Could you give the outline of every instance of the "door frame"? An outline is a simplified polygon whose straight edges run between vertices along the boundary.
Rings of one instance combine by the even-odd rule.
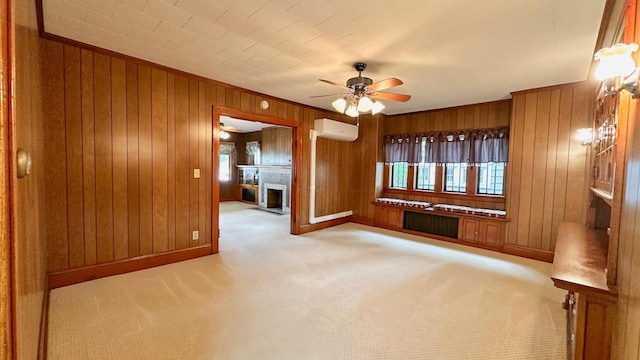
[[[299,182],[302,176],[302,124],[297,121],[271,116],[258,114],[230,108],[214,105],[213,110],[212,129],[213,127],[212,150],[212,216],[211,220],[212,224],[212,253],[219,253],[219,218],[220,188],[218,178],[220,141],[219,132],[220,116],[223,115],[249,121],[253,121],[275,125],[288,127],[292,129],[292,166],[291,194],[290,233],[295,235],[300,234],[300,219],[301,215],[300,196],[301,194]]]
[[[0,60],[1,64],[0,69],[0,151],[1,155],[0,160],[0,281],[0,323],[0,358],[12,359],[16,357],[15,308],[16,290],[12,283],[15,272],[14,256],[15,236],[13,225],[15,206],[15,160],[15,149],[13,129],[15,116],[14,100],[15,88],[15,43],[14,0],[0,0],[1,15],[0,22]]]

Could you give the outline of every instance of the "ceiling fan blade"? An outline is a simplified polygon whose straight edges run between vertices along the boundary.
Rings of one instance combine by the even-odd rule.
[[[374,92],[386,89],[397,86],[402,85],[403,83],[400,79],[394,78],[387,78],[389,79],[382,80],[374,83],[368,86],[367,89]]]
[[[346,90],[351,91],[351,89],[345,86],[328,80],[320,79],[319,80],[327,84],[335,86]]]
[[[389,100],[396,101],[405,102],[411,99],[410,95],[401,94],[389,93],[384,93],[380,92],[378,93],[374,93],[369,95],[370,97],[375,98]]]
[[[311,96],[308,97],[310,98],[317,98],[324,97],[339,96],[343,96],[348,94],[342,93],[338,93],[336,94],[319,95]]]

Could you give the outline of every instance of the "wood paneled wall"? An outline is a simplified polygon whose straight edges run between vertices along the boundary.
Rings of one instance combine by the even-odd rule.
[[[624,191],[622,195],[622,204],[619,235],[618,252],[617,284],[619,296],[617,306],[617,314],[615,322],[612,358],[620,360],[640,360],[640,206],[640,141],[640,105],[639,100],[634,100],[626,93],[622,91],[619,116],[625,118],[618,121],[628,123],[625,164]],[[630,1],[628,5],[624,43],[640,42],[640,8],[637,1]],[[637,53],[634,59],[639,62]]]
[[[211,238],[211,183],[211,163],[212,109],[214,105],[301,122],[308,129],[316,118],[329,117],[340,120],[346,117],[256,94],[224,84],[122,57],[47,40],[42,40],[47,57],[47,72],[46,121],[51,130],[47,132],[47,161],[50,171],[47,181],[49,210],[47,218],[49,271],[58,271],[207,244]],[[343,164],[345,151],[339,153],[330,149],[324,154],[320,165],[339,170],[330,163]],[[320,213],[342,207],[346,193],[339,197],[331,198],[317,207]],[[318,189],[344,187],[346,179],[332,176],[318,185]],[[303,177],[301,207],[308,206],[308,177]],[[263,98],[272,102],[268,110],[262,110],[258,104]],[[200,230],[200,240],[192,242],[190,233],[195,230]],[[201,168],[202,179],[192,179],[194,168]],[[302,150],[308,154],[309,139],[305,135]],[[308,212],[304,212],[299,224],[308,224]],[[308,162],[303,162],[302,166],[308,175]],[[291,132],[287,138],[290,154]]]
[[[47,70],[50,64],[40,61],[47,56],[41,47],[36,24],[35,2],[30,1],[15,1],[15,53],[16,57],[15,90],[15,110],[14,137],[15,145],[30,152],[33,164],[31,175],[15,181],[14,195],[16,204],[14,221],[15,241],[13,245],[14,265],[13,282],[15,298],[15,315],[14,330],[16,335],[14,353],[14,359],[37,359],[40,326],[45,288],[46,262],[46,245],[45,220],[45,191],[49,190],[49,184],[45,178],[48,167],[45,161],[45,131],[58,131],[54,125],[46,123],[44,113],[48,110],[43,104],[43,98],[51,91],[57,90],[46,84],[42,86],[45,77],[41,72]]]
[[[555,249],[555,239],[559,223],[565,221],[584,222],[586,218],[587,205],[588,172],[587,147],[581,146],[575,136],[577,129],[591,126],[593,87],[584,82],[560,86],[513,93],[512,116],[510,130],[510,159],[507,171],[507,216],[510,220],[507,231],[506,243],[533,249],[551,252]]]
[[[511,100],[500,101],[442,109],[400,115],[388,116],[384,122],[384,134],[418,133],[423,132],[453,130],[509,126]],[[485,201],[477,199],[453,198],[412,194],[405,194],[384,192],[380,196],[399,198],[407,200],[425,201],[433,203],[441,203],[495,209],[505,209],[505,201]]]
[[[290,128],[276,127],[267,127],[262,130],[261,153],[261,165],[291,165],[292,161],[292,132]]]

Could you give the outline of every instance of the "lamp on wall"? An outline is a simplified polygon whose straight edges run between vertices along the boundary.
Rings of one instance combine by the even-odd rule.
[[[604,48],[596,52],[594,57],[599,63],[594,74],[597,79],[603,81],[604,94],[607,95],[624,90],[629,91],[634,99],[640,98],[640,93],[638,86],[639,71],[631,55],[634,52],[638,50],[638,44],[633,43],[629,44],[618,43],[610,47]]]
[[[582,128],[577,130],[577,138],[580,142],[581,145],[585,146],[591,144],[593,140],[593,129],[591,128]]]

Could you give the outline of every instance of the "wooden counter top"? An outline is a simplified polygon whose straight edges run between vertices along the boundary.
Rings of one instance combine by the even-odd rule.
[[[589,229],[584,224],[564,222],[560,224],[556,241],[555,254],[552,268],[551,277],[556,287],[580,293],[587,293],[617,296],[617,288],[608,285],[606,277],[608,236],[604,230]]]

